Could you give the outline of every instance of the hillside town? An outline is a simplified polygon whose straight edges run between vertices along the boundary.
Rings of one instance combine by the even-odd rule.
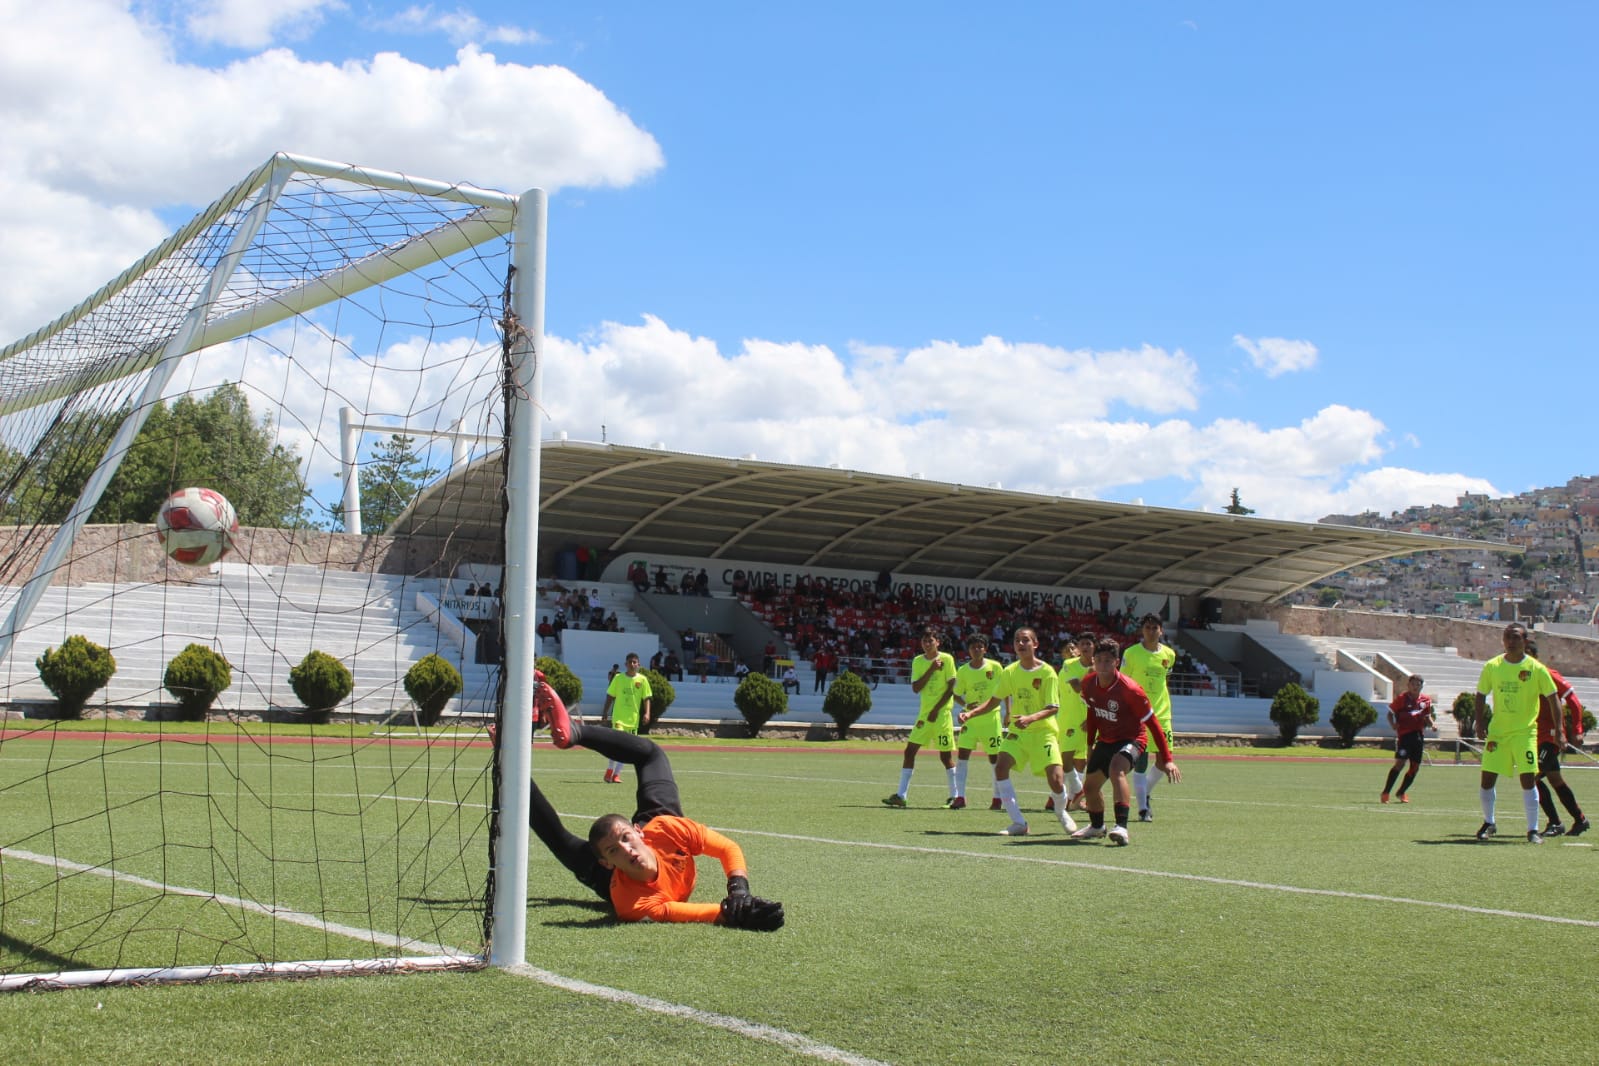
[[[1322,522],[1455,538],[1497,541],[1518,545],[1524,552],[1450,550],[1381,560],[1345,571],[1313,584],[1293,596],[1294,603],[1480,619],[1525,619],[1557,623],[1592,624],[1599,590],[1599,475],[1572,478],[1565,486],[1539,489],[1498,499],[1472,493],[1459,497],[1455,506],[1413,506],[1401,512],[1326,516]]]

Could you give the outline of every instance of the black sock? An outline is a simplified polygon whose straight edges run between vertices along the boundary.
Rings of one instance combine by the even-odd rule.
[[[1117,826],[1126,829],[1130,807],[1126,805],[1116,804],[1114,807],[1114,813],[1115,821]]]
[[[1398,791],[1398,796],[1404,796],[1415,779],[1417,773],[1417,769],[1411,769],[1405,776]]]
[[[1102,828],[1104,823],[1104,814],[1103,810],[1089,812],[1091,826],[1095,828]]]
[[[1395,767],[1389,770],[1383,792],[1385,794],[1391,793],[1395,782],[1400,772],[1400,767]]]
[[[1556,787],[1556,791],[1561,801],[1570,813],[1574,821],[1580,821],[1583,817],[1582,812],[1569,785],[1562,784]]]
[[[1538,798],[1541,807],[1551,822],[1559,822],[1560,818],[1548,785],[1540,779],[1537,783]]]

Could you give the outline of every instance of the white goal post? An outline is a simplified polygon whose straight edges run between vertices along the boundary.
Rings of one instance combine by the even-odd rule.
[[[492,864],[485,860],[489,912],[483,954],[398,955],[368,959],[275,960],[117,967],[48,974],[0,972],[0,989],[127,980],[192,979],[336,971],[361,973],[481,964],[508,967],[525,962],[528,846],[540,467],[539,419],[544,319],[547,197],[539,188],[514,195],[280,152],[132,266],[56,320],[0,350],[0,419],[25,416],[58,423],[75,398],[116,389],[128,390],[104,408],[125,412],[71,507],[31,555],[30,577],[12,593],[0,630],[0,666],[4,666],[151,412],[159,409],[184,359],[244,339],[492,242],[509,240],[506,310],[502,318],[505,517],[499,743],[494,754]],[[370,214],[351,215],[351,247],[321,260],[323,244],[341,231],[335,223],[302,240],[310,216],[332,193]],[[25,848],[0,846],[0,860],[69,863],[57,856],[25,856]],[[398,947],[428,942],[396,931],[376,937]],[[275,901],[244,900],[260,913],[289,912]],[[116,878],[106,861],[94,860],[91,873]],[[312,914],[325,933],[340,923]]]

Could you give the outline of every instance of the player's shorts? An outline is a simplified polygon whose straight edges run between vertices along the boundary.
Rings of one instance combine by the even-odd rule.
[[[1423,758],[1424,750],[1424,737],[1421,732],[1417,731],[1399,736],[1396,741],[1396,759],[1408,760],[1414,762],[1418,762]]]
[[[1561,747],[1553,742],[1544,742],[1539,745],[1538,752],[1538,772],[1545,775],[1561,773],[1560,759]]]
[[[1489,734],[1480,766],[1483,772],[1507,775],[1535,774],[1537,769],[1536,730],[1528,730],[1496,736]]]
[[[1058,766],[1060,757],[1057,732],[1048,729],[1030,727],[1018,733],[1007,729],[1002,738],[1000,752],[1011,756],[1018,770],[1030,769],[1035,776],[1044,777],[1050,766]]]
[[[909,743],[924,747],[930,747],[942,752],[950,752],[955,750],[955,741],[953,720],[946,705],[940,712],[936,721],[930,723],[920,718],[911,731],[909,737]]]
[[[618,731],[637,735],[639,731],[639,718],[635,716],[630,718],[618,717],[614,713],[609,726]]]
[[[1130,764],[1136,764],[1145,754],[1137,741],[1107,741],[1095,743],[1087,762],[1087,773],[1091,775],[1097,772],[1109,777],[1112,760],[1119,755],[1124,756]]]
[[[1003,729],[999,713],[994,711],[979,715],[967,721],[958,735],[957,744],[961,751],[980,751],[987,756],[994,757],[999,754]]]
[[[1147,738],[1145,750],[1141,752],[1133,767],[1134,771],[1141,774],[1149,770],[1151,756],[1146,745],[1153,743],[1153,730],[1146,733]],[[1174,739],[1171,729],[1169,720],[1161,720],[1157,715],[1157,719],[1168,740],[1168,744],[1174,747]]]
[[[1059,736],[1060,751],[1063,759],[1086,759],[1088,749],[1086,733],[1082,723],[1068,727],[1062,727]]]

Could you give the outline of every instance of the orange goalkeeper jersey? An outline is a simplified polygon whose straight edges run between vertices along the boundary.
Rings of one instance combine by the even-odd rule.
[[[658,855],[657,879],[648,883],[638,882],[617,871],[613,871],[610,894],[618,916],[622,921],[689,922],[713,923],[720,916],[720,903],[688,903],[696,882],[695,856],[705,854],[717,859],[726,873],[746,868],[742,850],[732,840],[703,825],[683,817],[662,815],[652,819],[641,828],[642,836]]]

